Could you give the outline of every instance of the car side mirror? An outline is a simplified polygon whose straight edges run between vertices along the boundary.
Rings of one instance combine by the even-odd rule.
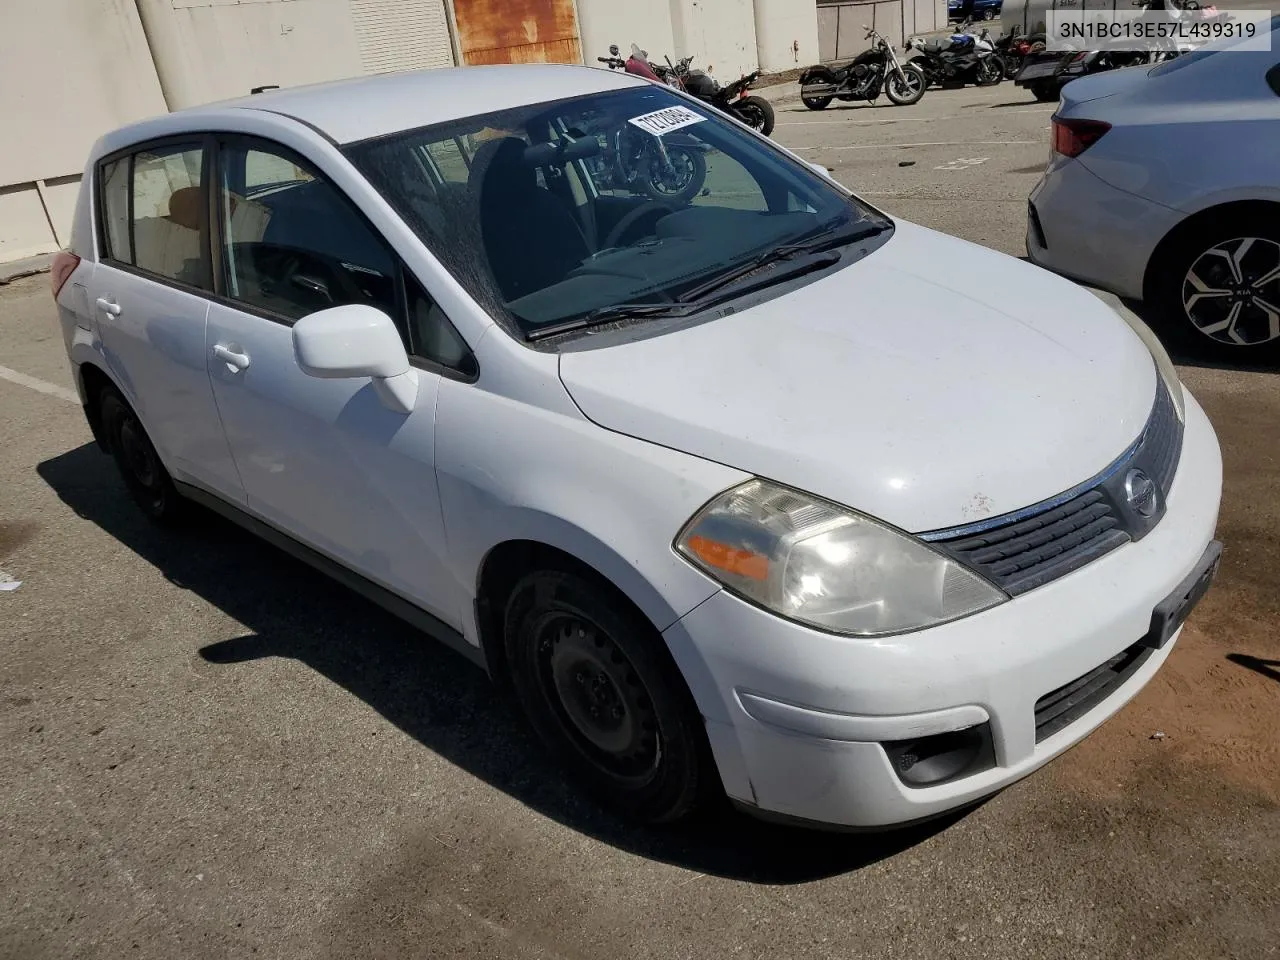
[[[294,324],[292,331],[295,358],[300,369],[309,376],[325,379],[370,378],[380,400],[388,409],[401,414],[411,413],[415,407],[418,391],[418,374],[411,366],[398,330],[389,316],[382,311],[366,305],[349,304],[321,310],[303,317]]]

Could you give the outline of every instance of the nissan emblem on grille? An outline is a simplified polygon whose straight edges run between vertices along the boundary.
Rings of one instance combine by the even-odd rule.
[[[1139,469],[1134,469],[1129,471],[1125,478],[1124,489],[1128,505],[1143,518],[1150,518],[1155,514],[1158,507],[1158,490],[1153,480],[1143,471]]]

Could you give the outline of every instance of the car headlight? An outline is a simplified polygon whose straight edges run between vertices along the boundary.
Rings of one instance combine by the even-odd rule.
[[[873,636],[913,631],[963,617],[1004,602],[1006,595],[977,574],[912,537],[857,512],[759,478],[720,494],[691,519],[675,542],[676,551],[733,592],[785,618],[838,634]]]
[[[1126,308],[1116,310],[1130,326],[1148,348],[1154,360],[1160,376],[1173,401],[1179,421],[1185,422],[1183,388],[1175,367],[1161,341],[1147,325],[1131,311]]]

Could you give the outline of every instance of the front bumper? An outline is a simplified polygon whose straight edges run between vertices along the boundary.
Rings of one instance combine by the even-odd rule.
[[[1079,741],[1133,697],[1166,660],[1174,641],[1146,656],[1102,701],[1058,731],[1036,741],[1036,704],[1039,699],[1094,670],[1147,635],[1154,609],[1194,568],[1214,536],[1221,488],[1221,458],[1215,433],[1200,407],[1188,393],[1183,453],[1164,519],[1147,537],[1115,550],[1075,572],[988,611],[940,627],[902,636],[862,640],[820,633],[770,615],[721,591],[667,630],[665,635],[707,718],[708,734],[726,790],[732,799],[766,813],[835,826],[877,827],[923,819],[974,802],[1022,778]],[[932,786],[908,787],[897,774],[883,744],[980,725],[989,724],[995,762],[984,770]]]
[[[1146,268],[1158,243],[1183,217],[1179,212],[1109,185],[1090,170],[1081,160],[1054,156],[1041,180],[1030,194],[1026,243],[1029,259],[1041,267],[1133,299],[1142,299]]]

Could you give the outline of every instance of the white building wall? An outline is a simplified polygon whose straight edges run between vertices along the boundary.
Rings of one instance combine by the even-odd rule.
[[[610,44],[617,44],[625,59],[633,42],[649,53],[651,59],[661,63],[665,54],[676,57],[669,0],[642,0],[638,2],[624,2],[620,0],[578,0],[577,6],[584,61],[589,66],[599,66],[596,57],[607,56]]]
[[[754,0],[756,39],[760,70],[767,72],[780,72],[810,65],[817,62],[819,58],[817,23],[815,4],[806,0]]]
[[[723,84],[756,69],[758,60],[753,0],[669,0],[676,56],[681,57],[691,54],[695,57],[694,66],[710,71]],[[816,16],[812,0],[783,0],[797,5],[803,3]]]
[[[54,251],[67,244],[75,197],[87,152],[96,138],[111,129],[166,110],[133,0],[4,0],[0,39],[0,114],[4,125],[0,137],[0,262]]]

